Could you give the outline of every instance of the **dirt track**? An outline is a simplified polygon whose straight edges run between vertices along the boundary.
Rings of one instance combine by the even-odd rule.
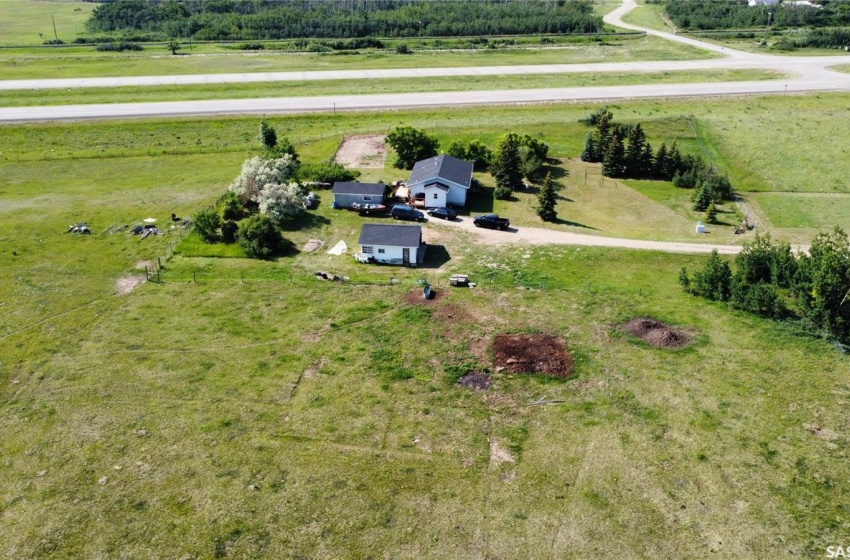
[[[492,244],[524,243],[534,245],[553,244],[587,246],[613,247],[631,249],[652,250],[675,253],[709,253],[716,248],[719,254],[736,254],[741,251],[742,246],[673,242],[665,242],[627,239],[581,234],[570,232],[531,227],[512,227],[505,231],[476,228],[473,224],[471,217],[461,217],[454,221],[432,220],[436,225],[443,224],[476,233],[481,242]]]

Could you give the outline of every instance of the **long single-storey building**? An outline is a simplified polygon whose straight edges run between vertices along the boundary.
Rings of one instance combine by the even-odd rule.
[[[424,160],[418,161],[414,166],[407,184],[410,190],[410,196],[415,198],[424,199],[424,207],[445,207],[449,205],[466,206],[467,195],[472,183],[473,164],[445,154]]]
[[[413,226],[390,224],[367,223],[362,226],[358,243],[360,247],[360,252],[357,258],[362,261],[371,260],[382,263],[414,266],[423,263],[426,245],[422,241],[422,226]]]
[[[336,182],[335,182],[332,189],[334,208],[350,208],[352,204],[356,203],[361,204],[383,204],[386,187],[383,183]]]

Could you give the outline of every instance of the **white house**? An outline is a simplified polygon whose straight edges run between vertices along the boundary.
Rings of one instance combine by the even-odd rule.
[[[360,253],[354,256],[362,261],[371,260],[382,263],[414,266],[423,263],[426,245],[422,241],[422,226],[413,226],[390,224],[367,223],[362,226],[359,239]]]
[[[468,192],[471,186],[472,180],[473,164],[445,154],[419,161],[414,166],[407,184],[410,190],[410,196],[416,198],[424,198],[426,207],[445,207],[449,205],[465,206]]]
[[[779,0],[749,0],[748,3],[749,6],[770,5],[777,5]]]

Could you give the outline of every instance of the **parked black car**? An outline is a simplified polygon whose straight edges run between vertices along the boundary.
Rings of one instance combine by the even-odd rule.
[[[474,218],[473,222],[476,227],[484,227],[494,229],[504,230],[510,226],[509,220],[505,218],[501,218],[496,214],[484,214],[486,215],[481,215]]]
[[[400,219],[420,222],[425,219],[425,215],[421,212],[415,209],[405,205],[394,205],[390,214],[395,219]]]
[[[430,216],[447,220],[453,220],[457,215],[456,211],[450,208],[433,208],[428,210],[427,212]]]

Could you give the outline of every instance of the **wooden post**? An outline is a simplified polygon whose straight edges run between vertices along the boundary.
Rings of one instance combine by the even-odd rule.
[[[162,258],[158,257],[157,256],[158,266],[161,270],[162,265],[161,263],[161,259]]]
[[[193,271],[193,283],[196,283],[196,273],[197,272]]]

